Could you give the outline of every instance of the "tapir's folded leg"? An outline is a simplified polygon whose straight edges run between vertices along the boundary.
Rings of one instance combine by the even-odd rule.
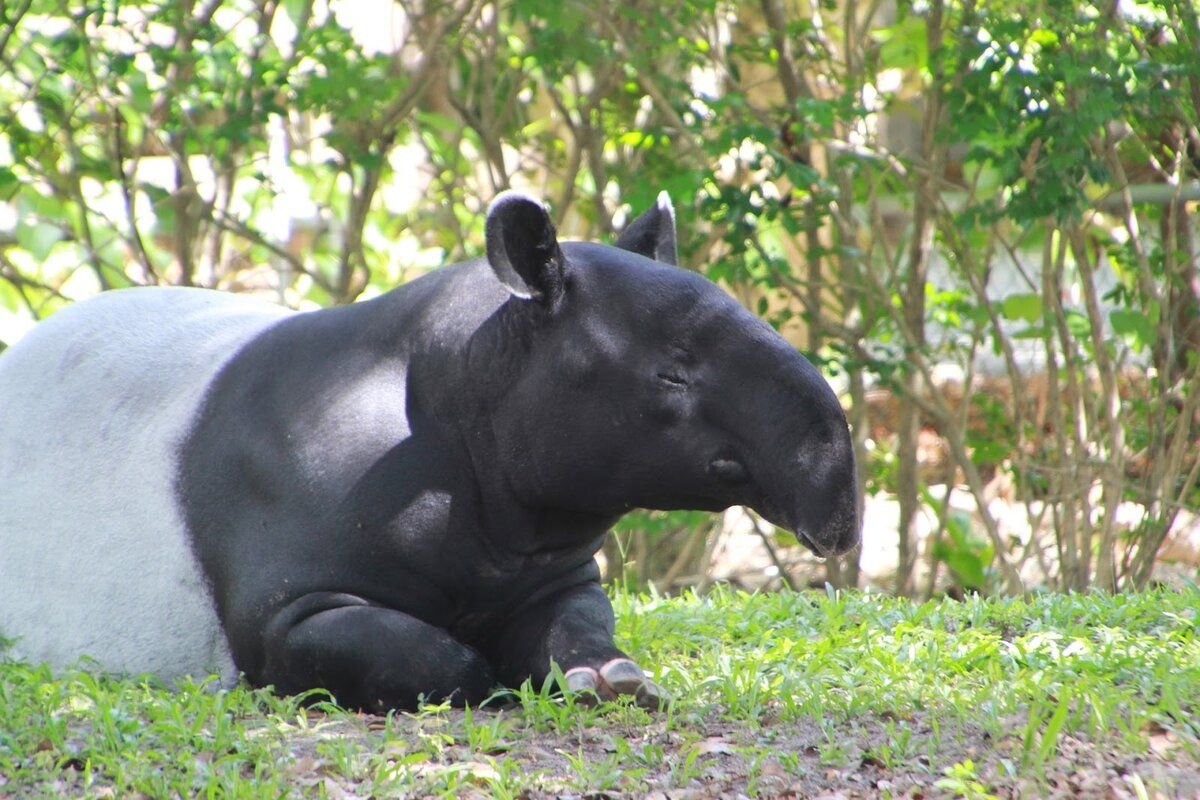
[[[498,664],[499,678],[507,685],[518,685],[528,678],[539,687],[555,663],[566,674],[568,688],[594,692],[603,699],[611,699],[618,695],[633,695],[641,706],[657,708],[668,702],[665,693],[625,654],[613,644],[614,616],[610,601],[598,583],[590,582],[571,587],[520,610],[495,646],[494,661]]]
[[[420,699],[435,702],[447,699],[457,705],[482,702],[495,684],[491,667],[477,651],[453,638],[447,631],[398,611],[373,605],[350,605],[318,611],[269,637],[267,662],[259,683],[274,684],[278,691],[292,693],[319,686],[330,691],[341,705],[381,713],[394,708],[415,708]]]

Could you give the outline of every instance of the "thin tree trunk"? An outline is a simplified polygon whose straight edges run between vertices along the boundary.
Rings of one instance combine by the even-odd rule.
[[[936,88],[925,95],[923,124],[919,157],[920,166],[913,216],[913,231],[909,249],[907,274],[901,291],[902,323],[909,332],[909,346],[919,350],[925,346],[925,290],[934,234],[934,212],[937,202],[937,186],[945,151],[936,139],[941,113],[941,98]],[[909,370],[902,380],[899,412],[897,491],[899,507],[899,560],[895,587],[898,594],[909,596],[914,592],[914,570],[917,556],[916,523],[920,508],[918,462],[918,439],[920,431],[920,417],[917,396],[922,390],[921,376],[914,370]],[[930,63],[934,72],[933,87],[940,87],[941,83],[936,57],[936,50],[941,40],[943,2],[936,0],[930,6],[926,24]]]

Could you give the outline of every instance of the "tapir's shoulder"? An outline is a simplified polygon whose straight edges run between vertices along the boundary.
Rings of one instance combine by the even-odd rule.
[[[475,261],[443,267],[381,295],[355,303],[291,314],[252,336],[232,354],[209,386],[191,441],[190,463],[219,463],[248,445],[267,460],[287,458],[315,473],[338,473],[331,465],[341,464],[345,475],[353,473],[348,462],[373,458],[411,433],[410,415],[417,397],[412,374],[418,358],[432,365],[422,374],[439,383],[455,353],[465,352],[474,325],[492,314],[503,300],[503,289],[494,278],[487,282]]]

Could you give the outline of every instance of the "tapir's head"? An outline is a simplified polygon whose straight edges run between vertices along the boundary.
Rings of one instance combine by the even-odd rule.
[[[488,262],[512,296],[508,302],[524,354],[493,419],[493,428],[511,469],[507,481],[525,502],[566,511],[614,514],[633,508],[720,510],[741,503],[791,531],[820,556],[839,553],[857,545],[859,534],[853,449],[844,412],[822,375],[786,341],[712,282],[676,265],[674,214],[666,197],[630,225],[614,247],[582,243],[560,244],[543,205],[524,195],[505,192],[489,208],[486,231]]]

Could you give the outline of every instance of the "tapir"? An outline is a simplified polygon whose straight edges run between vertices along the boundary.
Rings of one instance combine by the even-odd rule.
[[[427,702],[480,703],[500,687],[544,683],[559,668],[567,689],[598,697],[628,695],[651,707],[666,699],[661,689],[614,642],[614,615],[594,558],[612,524],[630,509],[753,509],[820,555],[841,554],[859,541],[855,467],[847,419],[827,381],[796,349],[714,283],[677,264],[675,217],[665,193],[611,245],[560,241],[545,207],[530,195],[506,191],[486,211],[486,257],[442,268],[370,300],[306,313],[198,287],[133,288],[106,292],[50,316],[0,357],[0,633],[16,657],[64,668],[82,659],[106,672],[159,675],[165,681],[216,674],[289,694],[322,688],[344,705],[377,712]]]

